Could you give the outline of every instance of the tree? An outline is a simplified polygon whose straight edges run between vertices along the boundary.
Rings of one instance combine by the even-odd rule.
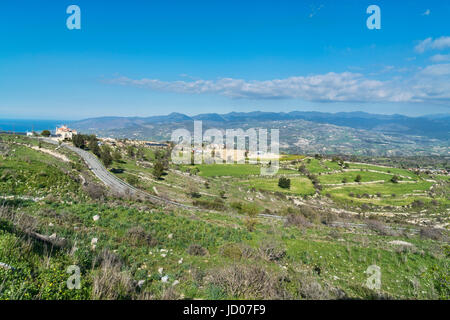
[[[164,166],[162,162],[163,161],[157,160],[154,164],[153,171],[153,175],[156,179],[160,179],[164,172]]]
[[[101,154],[100,149],[98,145],[98,142],[96,138],[92,139],[92,137],[89,141],[88,147],[91,151],[94,154],[99,157],[101,157]]]
[[[135,154],[135,150],[133,146],[128,146],[127,149],[127,153],[128,157],[133,158],[134,158]]]
[[[49,130],[43,130],[41,133],[41,135],[45,137],[49,137],[51,134]]]
[[[105,146],[104,145],[101,149],[100,153],[100,157],[103,163],[106,167],[109,167],[112,163],[113,160],[111,154],[109,147]]]
[[[146,159],[144,148],[138,148],[137,152],[136,153],[136,158],[142,161],[145,161]]]
[[[303,174],[308,174],[309,172],[304,164],[301,164],[299,168],[298,167],[298,171],[302,173]]]
[[[391,182],[394,183],[398,183],[399,179],[400,178],[396,175],[395,175],[391,178]]]
[[[83,149],[85,148],[85,136],[80,134],[76,134],[78,135],[73,135],[72,138],[73,145],[76,147]]]
[[[291,181],[290,179],[284,177],[280,177],[278,182],[278,186],[284,189],[290,189]]]
[[[361,183],[362,178],[360,174],[358,174],[355,179],[354,181],[359,183],[360,181]]]
[[[112,156],[114,160],[115,161],[119,162],[120,160],[121,162],[122,156],[121,152],[117,149],[113,152]]]

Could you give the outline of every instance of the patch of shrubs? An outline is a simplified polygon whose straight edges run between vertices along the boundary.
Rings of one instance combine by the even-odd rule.
[[[376,232],[381,235],[386,236],[398,236],[398,233],[393,230],[387,226],[382,222],[377,220],[369,220],[368,222],[367,220],[367,225],[369,228],[370,229]]]
[[[269,261],[278,261],[282,259],[286,254],[286,251],[282,244],[274,241],[268,241],[268,240],[263,242],[259,248],[260,253],[263,258]]]
[[[89,196],[94,200],[99,200],[104,198],[105,197],[105,193],[104,188],[100,185],[96,183],[88,183],[84,188],[84,189]]]
[[[224,210],[225,208],[225,204],[223,200],[219,198],[217,198],[212,201],[199,199],[193,201],[193,205],[196,206],[211,210]]]
[[[221,247],[219,251],[219,253],[223,256],[233,260],[239,260],[242,258],[243,254],[242,250],[241,249],[238,244],[232,243],[231,244],[227,244]]]
[[[252,217],[256,216],[258,214],[259,210],[258,206],[254,205],[256,204],[249,203],[233,202],[230,204],[231,208],[232,208],[236,210],[240,213],[242,214],[246,214]]]
[[[300,228],[307,227],[311,226],[311,224],[303,215],[297,214],[290,214],[286,217],[286,221],[285,225],[288,226],[295,226]]]
[[[189,191],[189,195],[192,199],[193,198],[197,199],[201,197],[201,194],[197,191],[191,191],[190,193]]]
[[[414,200],[411,204],[412,208],[420,208],[424,206],[424,202],[421,200]]]
[[[201,245],[197,244],[191,244],[187,249],[187,253],[191,255],[198,256],[204,256],[208,254],[208,250],[202,247]]]
[[[443,232],[441,230],[434,228],[427,227],[425,228],[421,228],[420,233],[420,235],[422,238],[426,238],[434,240],[439,241],[443,240],[444,236]]]
[[[141,245],[156,246],[158,243],[156,239],[155,239],[140,226],[130,228],[127,232],[127,238],[132,244],[137,245]]]

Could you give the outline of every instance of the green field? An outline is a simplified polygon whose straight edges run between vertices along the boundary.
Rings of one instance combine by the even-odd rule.
[[[416,179],[419,177],[417,175],[405,169],[383,167],[374,165],[366,164],[359,164],[349,163],[349,168],[352,169],[366,169],[379,171],[409,177]]]
[[[338,163],[327,160],[320,160],[312,158],[308,158],[302,162],[305,166],[306,168],[309,172],[314,174],[323,173],[339,170],[341,170],[341,168],[338,164]]]
[[[338,184],[342,183],[343,179],[346,178],[348,183],[354,183],[357,176],[361,176],[361,182],[382,181],[388,181],[394,176],[392,175],[379,173],[369,172],[357,172],[351,171],[349,172],[338,173],[332,174],[325,174],[319,176],[319,181],[323,184]]]
[[[300,195],[310,195],[315,193],[315,190],[310,180],[306,178],[302,177],[291,177],[291,185],[290,189],[285,189],[278,186],[278,178],[257,178],[251,179],[247,181],[243,181],[242,184],[255,189],[275,192],[279,192]]]
[[[423,200],[430,201],[430,199],[426,199],[426,196],[421,196],[413,195],[418,193],[420,194],[428,192],[433,183],[425,181],[421,181],[416,183],[412,183],[396,184],[389,182],[382,184],[359,185],[353,186],[332,187],[324,189],[323,193],[328,193],[332,195],[332,197],[338,200],[353,201],[359,203],[371,203],[381,205],[395,205],[397,206],[409,204],[415,200]],[[376,197],[373,199],[350,197],[351,192],[355,195],[362,195],[367,194],[371,196],[381,195],[381,197]],[[439,199],[444,203],[449,202],[444,199]]]
[[[192,170],[193,167],[198,168],[199,172],[198,175],[205,177],[217,177],[224,176],[239,177],[251,175],[261,175],[261,168],[259,165],[247,164],[201,164],[203,165],[184,166],[185,170]],[[291,170],[280,169],[277,174],[288,174],[292,173],[297,174],[298,172]]]

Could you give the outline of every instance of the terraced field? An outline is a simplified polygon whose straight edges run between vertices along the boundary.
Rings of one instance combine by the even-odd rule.
[[[327,175],[323,175],[319,176],[319,180],[323,185],[332,184],[339,184],[352,183],[356,182],[356,179],[358,176],[362,178],[359,182],[363,183],[370,182],[374,182],[381,181],[387,182],[392,179],[393,175],[374,172],[356,171],[357,172],[353,171],[349,172],[337,173]]]
[[[259,190],[284,193],[304,196],[307,195],[312,195],[316,192],[310,180],[304,177],[291,177],[291,186],[289,189],[285,189],[278,186],[278,178],[254,178],[249,180],[245,180],[241,182],[242,185]]]
[[[191,171],[195,168],[198,169],[198,175],[205,177],[219,177],[223,176],[238,177],[243,177],[251,175],[261,175],[261,168],[259,165],[245,164],[203,164],[201,165],[185,166],[183,169],[186,171]],[[293,170],[280,169],[276,174],[296,174],[297,172]]]

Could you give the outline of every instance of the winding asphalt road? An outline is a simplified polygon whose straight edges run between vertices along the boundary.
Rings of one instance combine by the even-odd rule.
[[[154,202],[161,204],[172,205],[187,209],[200,209],[195,207],[183,204],[150,194],[134,187],[115,176],[106,169],[96,156],[91,153],[69,144],[63,143],[62,146],[76,153],[83,159],[90,169],[97,177],[101,181],[112,190],[120,194],[127,195],[141,196]],[[51,139],[43,139],[43,141],[56,145],[59,143]]]

